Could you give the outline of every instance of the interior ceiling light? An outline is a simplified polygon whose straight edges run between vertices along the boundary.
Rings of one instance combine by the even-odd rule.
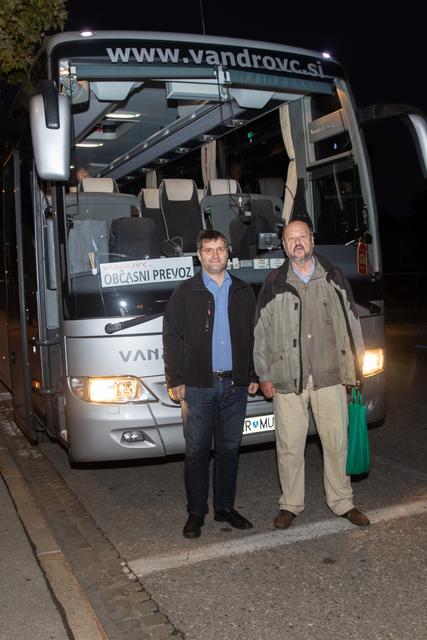
[[[93,148],[102,147],[103,145],[103,143],[99,142],[81,142],[79,143],[78,143],[74,146],[81,148]]]
[[[134,119],[140,117],[141,115],[140,113],[127,111],[115,111],[117,112],[108,113],[105,118],[121,120],[125,120]]]

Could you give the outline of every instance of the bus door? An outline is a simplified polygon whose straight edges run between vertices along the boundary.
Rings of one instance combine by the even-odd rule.
[[[6,258],[5,253],[5,217],[3,212],[5,208],[5,188],[1,202],[0,219],[0,380],[7,388],[11,388],[9,353],[8,324],[7,293],[6,281],[7,277],[7,272],[5,266],[5,262]],[[2,170],[2,186],[3,184],[3,174]]]
[[[12,392],[15,419],[18,424],[32,441],[36,441],[36,436],[31,405],[31,388],[29,366],[29,352],[27,323],[31,321],[31,310],[34,301],[28,300],[26,294],[25,271],[30,268],[31,256],[24,250],[22,215],[23,217],[21,186],[21,163],[18,151],[14,152],[9,158],[4,168],[3,220],[4,228],[5,290],[5,302],[8,346],[9,374],[8,382]]]

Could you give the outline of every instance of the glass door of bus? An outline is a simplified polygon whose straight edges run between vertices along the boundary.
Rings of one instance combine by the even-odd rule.
[[[10,375],[9,380],[13,397],[15,419],[31,440],[36,440],[32,417],[31,402],[31,390],[29,369],[28,338],[27,325],[28,315],[25,290],[25,268],[24,264],[31,256],[25,255],[23,239],[20,156],[15,151],[9,158],[4,168],[3,190],[4,255],[5,259],[5,306],[7,317],[8,351]]]

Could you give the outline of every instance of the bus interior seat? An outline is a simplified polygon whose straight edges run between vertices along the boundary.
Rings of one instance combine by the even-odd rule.
[[[160,203],[166,226],[168,238],[173,239],[177,237],[182,238],[182,242],[183,252],[195,253],[197,237],[202,228],[202,220],[196,184],[192,179],[164,179],[160,186]]]
[[[74,219],[95,219],[100,220],[105,219],[110,226],[112,220],[121,217],[140,217],[140,205],[137,196],[130,194],[119,193],[91,192],[80,192],[74,193],[66,194],[66,199],[67,217]]]
[[[139,194],[139,198],[141,210],[141,214],[143,218],[147,218],[152,220],[155,226],[156,235],[160,244],[162,240],[167,238],[167,232],[164,218],[160,206],[159,188],[142,188]]]
[[[237,194],[242,192],[240,185],[237,180],[231,179],[213,179],[209,181],[206,190],[206,195],[216,195],[233,194]]]
[[[111,178],[84,178],[79,181],[77,190],[80,192],[89,192],[118,193],[119,191],[117,184],[115,180]]]
[[[284,203],[282,199],[278,197],[270,195],[256,194],[251,194],[251,198],[252,202],[259,200],[261,200],[265,202],[269,202],[268,208],[273,211],[274,218],[276,223],[283,223],[283,211]]]
[[[96,223],[104,224],[102,232],[106,241],[98,251],[108,255],[110,228],[113,220],[123,217],[138,219],[140,215],[139,200],[135,195],[110,192],[79,192],[66,194],[66,213],[68,229],[68,246],[69,258],[72,272],[76,273],[77,263],[82,259],[86,266],[88,251],[98,252],[93,246],[93,240],[97,245],[97,240],[90,235],[93,229],[94,234],[99,238]],[[75,251],[82,253],[81,258]],[[91,223],[83,226],[84,222]],[[108,262],[108,258],[102,261]]]
[[[230,179],[214,179],[209,181],[207,186],[205,195],[201,203],[202,214],[204,226],[219,231],[226,237],[230,244],[229,225],[232,219],[238,216],[239,204],[236,198],[242,192],[239,184],[236,180]]]
[[[229,224],[228,236],[229,236],[233,254],[237,257],[242,258],[253,258],[257,256],[258,250],[258,235],[261,233],[274,233],[278,231],[277,222],[277,217],[275,216],[273,204],[271,199],[253,196],[251,194],[249,202],[250,216],[241,215],[234,215]]]
[[[283,201],[284,191],[284,182],[283,178],[279,177],[268,177],[266,178],[259,178],[258,180],[259,194],[271,196],[282,199]]]
[[[113,220],[111,224],[109,250],[110,248],[110,260],[115,261],[144,259],[151,258],[157,258],[161,256],[160,241],[157,236],[155,223],[151,218],[124,217]]]
[[[206,195],[203,199],[201,204],[204,226],[206,228],[214,229],[222,233],[230,244],[229,226],[232,220],[238,216],[240,206],[236,195],[224,194],[220,195]]]
[[[97,262],[109,262],[108,224],[106,220],[79,219],[73,221],[68,233],[68,244],[69,270],[71,276],[81,273],[89,272],[92,266],[89,260],[89,253],[92,252],[97,256]]]
[[[199,204],[200,204],[204,196],[204,190],[202,189],[197,189],[198,198]]]

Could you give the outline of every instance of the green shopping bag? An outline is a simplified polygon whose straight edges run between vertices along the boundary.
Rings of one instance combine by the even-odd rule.
[[[347,475],[360,475],[368,472],[370,463],[370,451],[366,418],[366,409],[360,389],[353,387],[351,393],[351,398],[348,407],[349,416],[348,435],[348,449],[346,469]]]

